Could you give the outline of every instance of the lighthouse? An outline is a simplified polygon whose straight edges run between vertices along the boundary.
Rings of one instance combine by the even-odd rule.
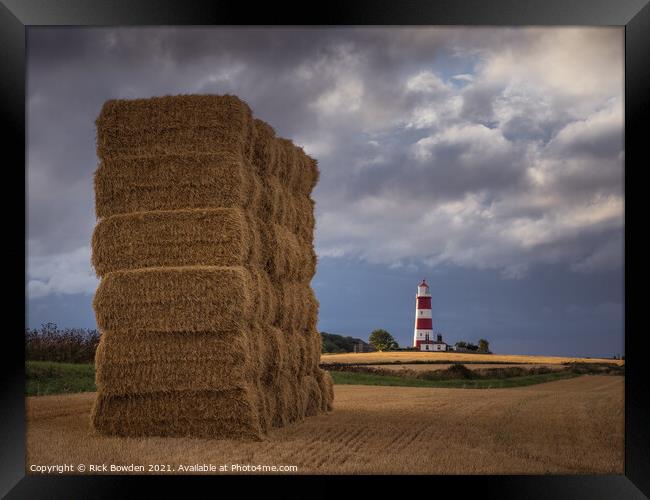
[[[429,287],[424,278],[417,288],[414,335],[413,346],[422,351],[445,351],[447,347],[443,341],[441,335],[438,335],[435,341],[433,337],[431,295]]]
[[[433,342],[432,317],[431,298],[429,287],[424,278],[418,286],[416,297],[415,325],[414,330],[414,347],[420,350],[431,350],[430,346]]]

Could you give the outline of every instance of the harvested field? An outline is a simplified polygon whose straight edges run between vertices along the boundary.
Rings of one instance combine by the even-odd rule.
[[[299,474],[367,473],[444,474],[572,474],[595,473],[622,474],[624,453],[623,413],[624,377],[581,376],[576,378],[519,388],[473,390],[367,386],[336,386],[335,412],[312,417],[303,422],[271,430],[263,441],[257,442],[192,438],[126,438],[101,436],[90,429],[90,412],[95,393],[27,398],[27,473],[31,464],[89,464],[142,465],[148,474],[148,464],[168,464],[172,472],[178,472],[179,465],[210,464],[295,465]]]
[[[626,361],[601,358],[590,358],[547,356],[488,354],[476,354],[445,352],[375,352],[367,353],[322,354],[321,363],[325,365],[338,363],[347,364],[414,363],[443,363],[447,362],[476,363],[522,363],[545,364],[582,363],[612,363],[618,365],[624,365]]]
[[[398,372],[407,370],[420,371],[435,371],[444,370],[450,368],[454,364],[444,363],[438,363],[434,364],[420,363],[416,364],[400,363],[401,364],[373,365],[363,365],[369,367]],[[522,367],[522,364],[493,364],[469,363],[464,366],[471,370],[478,370],[500,368]],[[527,364],[523,367],[527,369],[544,368],[551,370],[561,370],[565,367],[560,364]]]

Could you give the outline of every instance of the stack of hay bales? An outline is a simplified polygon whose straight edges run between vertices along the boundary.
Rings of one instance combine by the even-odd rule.
[[[101,280],[93,302],[102,337],[96,355],[97,397],[92,416],[93,427],[104,433],[131,436],[153,435],[240,438],[260,438],[269,429],[332,409],[333,393],[330,376],[318,368],[322,342],[316,328],[318,303],[309,284],[317,264],[313,247],[314,205],[310,195],[319,177],[316,162],[288,140],[278,138],[270,126],[254,118],[248,105],[233,96],[169,96],[160,98],[106,101],[97,122],[98,168],[95,175],[96,212],[99,220],[92,237],[93,264]]]

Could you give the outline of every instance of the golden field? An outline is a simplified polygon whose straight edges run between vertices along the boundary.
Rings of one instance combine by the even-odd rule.
[[[401,363],[397,364],[379,364],[375,365],[369,364],[363,364],[366,366],[392,372],[409,371],[424,372],[444,370],[449,368],[454,365],[447,363],[438,363],[434,364],[422,363]],[[564,369],[564,365],[556,363],[554,364],[526,364],[522,366],[521,364],[507,364],[509,363],[500,364],[472,363],[464,365],[471,370],[487,370],[497,368],[501,368],[522,367],[527,370],[537,368],[546,368],[550,370],[557,371]]]
[[[440,362],[491,363],[521,363],[544,364],[581,363],[610,363],[622,366],[626,361],[613,359],[548,356],[516,355],[488,354],[476,354],[445,352],[436,353],[432,352],[405,352],[383,352],[361,353],[321,354],[321,365],[337,363],[348,364],[357,363],[370,364],[399,362],[403,363],[416,362],[429,362],[436,363]]]
[[[310,418],[303,422],[272,431],[263,442],[250,442],[181,438],[117,438],[96,435],[90,428],[90,411],[96,393],[32,397],[27,398],[27,473],[31,464],[167,464],[176,469],[178,465],[209,464],[295,465],[299,474],[367,473],[444,474],[571,474],[594,473],[622,474],[624,453],[623,413],[624,377],[588,375],[538,385],[504,389],[454,389],[335,385],[335,408],[332,413]]]

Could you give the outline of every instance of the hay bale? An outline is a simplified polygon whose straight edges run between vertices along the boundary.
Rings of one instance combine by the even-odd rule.
[[[211,438],[242,438],[258,440],[262,434],[258,413],[258,404],[254,389],[249,387],[220,391],[186,391],[146,394],[115,395],[100,391],[94,405],[91,418],[94,428],[104,433],[123,436],[144,436],[151,435],[204,437]]]
[[[146,99],[124,100],[110,100],[105,103],[97,120],[97,153],[101,160],[131,157],[192,153],[198,150],[205,152],[229,153],[252,159],[254,132],[251,111],[247,104],[233,96],[182,95]]]
[[[230,330],[246,327],[256,320],[265,323],[270,323],[277,314],[275,294],[265,274],[238,267],[189,266],[185,267],[162,267],[110,272],[103,277],[96,292],[93,303],[99,328],[103,330],[123,330],[127,329],[156,332]]]
[[[232,207],[245,207],[256,210],[260,202],[262,190],[260,177],[253,175],[252,168],[237,156],[220,153],[209,153],[195,152],[191,154],[170,154],[162,156],[139,157],[113,160],[109,159],[102,160],[94,175],[95,205],[97,216],[101,218],[117,214],[157,210]]]
[[[94,231],[92,239],[92,262],[99,276],[112,271],[164,266],[177,267],[198,265],[203,266],[243,266],[249,263],[258,264],[260,244],[255,224],[241,209],[232,208],[140,212],[111,216],[99,222]]]
[[[96,383],[99,390],[111,394],[121,394],[199,390],[219,390],[237,388],[258,380],[263,374],[272,369],[270,356],[264,354],[265,344],[260,328],[228,332],[204,332],[150,333],[134,340],[127,332],[105,332],[96,352]]]
[[[293,282],[287,282],[281,284],[277,287],[279,300],[278,307],[278,318],[277,325],[281,328],[287,330],[300,330],[315,329],[317,322],[319,305],[314,293],[310,286],[301,283]]]
[[[315,272],[316,258],[313,247],[299,240],[295,235],[279,224],[266,224],[239,208],[217,208],[138,212],[114,215],[101,220],[95,228],[92,239],[92,263],[99,277],[111,271],[168,266],[174,267],[191,266],[239,266],[264,268],[272,279],[308,282]]]
[[[256,325],[251,328],[225,332],[188,332],[154,333],[115,331],[104,332],[96,353],[96,382],[99,390],[114,394],[181,391],[190,389],[213,390],[241,387],[245,384],[261,382],[272,383],[282,376],[300,376],[309,373],[318,363],[320,349],[316,355],[311,339],[300,332],[285,332],[276,328]]]
[[[253,118],[249,107],[234,96],[169,96],[161,98],[106,102],[97,121],[97,144],[100,163],[95,175],[96,213],[100,220],[93,235],[93,265],[102,278],[93,302],[102,337],[96,356],[98,394],[91,421],[99,432],[129,436],[156,435],[259,439],[273,426],[280,426],[332,409],[333,391],[330,376],[318,368],[322,343],[316,328],[318,304],[309,283],[315,272],[316,258],[313,246],[314,204],[310,194],[318,178],[317,163],[289,140],[278,138],[270,126]]]

